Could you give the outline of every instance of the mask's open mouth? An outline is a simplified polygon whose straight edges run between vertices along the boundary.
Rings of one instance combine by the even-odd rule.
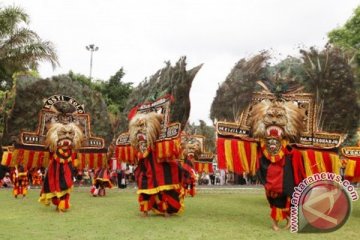
[[[273,126],[275,125],[271,126],[270,126],[266,128],[266,132],[268,137],[282,138],[283,134],[283,129],[281,127],[277,126]]]
[[[141,133],[138,133],[136,137],[137,137],[138,142],[145,142],[146,140],[146,135]]]
[[[68,147],[72,145],[72,140],[70,139],[64,138],[65,139],[61,139],[59,142],[58,140],[58,146],[61,147]]]

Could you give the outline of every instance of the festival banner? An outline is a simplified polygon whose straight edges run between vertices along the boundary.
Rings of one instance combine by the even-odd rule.
[[[313,175],[317,173],[326,172],[330,172],[338,174],[340,174],[341,162],[339,158],[339,155],[335,152],[317,149],[300,149],[301,154],[302,153],[304,164],[305,172],[307,177]]]
[[[257,167],[257,160],[258,156],[257,151],[257,143],[238,139],[233,139],[235,138],[230,139],[218,137],[217,142],[218,166],[219,169],[226,169],[231,172],[238,174],[242,174],[244,172],[252,174],[250,175],[255,175]]]
[[[207,173],[205,174],[213,173],[213,171],[214,173],[213,166],[212,162],[198,162],[197,160],[194,164],[194,168],[197,173],[201,174],[202,173]]]
[[[29,149],[17,148],[12,151],[5,151],[2,157],[1,165],[9,167],[13,167],[18,165],[22,165],[26,169],[39,168],[43,167],[47,167],[49,163],[49,158],[50,154],[49,151],[41,150],[35,150]],[[75,163],[74,161],[74,166],[81,169],[88,168],[92,168],[105,167],[107,164],[107,159],[106,152],[82,152],[74,153]]]
[[[360,147],[343,147],[342,150],[342,154],[345,158],[344,161],[344,165],[345,169],[344,174],[345,179],[351,182],[359,182],[360,180]]]
[[[49,152],[45,151],[38,150],[22,149],[16,149],[12,151],[5,151],[3,154],[2,158],[1,165],[9,167],[13,167],[18,165],[22,165],[25,169],[40,168],[48,165],[49,159]]]

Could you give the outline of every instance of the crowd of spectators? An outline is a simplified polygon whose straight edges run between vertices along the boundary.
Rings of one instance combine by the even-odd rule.
[[[126,185],[135,181],[135,178],[133,170],[134,167],[130,165],[126,165],[126,167],[118,169],[109,169],[110,175],[110,180],[113,186],[117,186],[120,188],[124,188],[124,185]],[[93,183],[95,175],[95,169],[77,169],[75,172],[75,177],[74,179],[75,185],[80,186],[91,186]]]
[[[254,185],[259,184],[259,183],[256,176],[252,176],[247,174],[240,175],[222,170],[215,170],[214,172],[210,173],[202,173],[198,175],[198,185]]]
[[[212,173],[202,173],[198,174],[198,185],[237,185],[254,184],[258,184],[256,176],[243,175],[239,175],[221,170],[216,170]],[[120,188],[125,188],[130,182],[130,184],[135,182],[134,170],[134,166],[126,164],[128,165],[119,169],[110,169],[110,179],[113,186],[117,186]],[[95,173],[95,169],[76,169],[74,173],[74,180],[75,186],[91,186],[93,183]],[[45,168],[37,169],[34,168],[28,171],[29,184],[30,183],[29,187],[35,188],[41,186],[45,175]],[[4,178],[0,180],[0,188],[13,188],[12,175],[15,169],[13,168],[9,168],[4,177]]]

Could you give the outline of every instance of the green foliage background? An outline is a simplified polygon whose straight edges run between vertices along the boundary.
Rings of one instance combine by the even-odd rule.
[[[105,138],[108,144],[112,138],[111,128],[107,113],[107,107],[101,93],[95,90],[84,81],[80,81],[81,76],[77,76],[72,73],[68,75],[61,75],[46,79],[41,79],[27,75],[18,75],[15,87],[14,88],[15,93],[11,99],[12,105],[6,121],[6,130],[4,128],[3,145],[6,145],[18,140],[21,131],[35,131],[38,123],[38,115],[43,106],[43,100],[44,100],[51,96],[60,94],[69,96],[74,98],[80,103],[85,104],[85,111],[90,114],[92,130],[94,135]]]

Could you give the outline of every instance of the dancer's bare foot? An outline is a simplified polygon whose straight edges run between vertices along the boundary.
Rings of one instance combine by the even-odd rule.
[[[278,225],[278,221],[274,220],[273,219],[272,229],[275,231],[279,231],[280,229]]]
[[[164,215],[164,217],[169,217],[171,215],[169,213],[165,212]]]
[[[142,212],[142,217],[148,217],[148,213],[149,212],[146,211]]]
[[[65,212],[65,209],[62,209],[57,206],[56,209],[56,210],[58,213],[62,213]]]
[[[290,221],[288,217],[286,220],[286,224],[284,228],[284,229],[288,229],[286,230],[290,229]]]
[[[272,229],[275,231],[279,231],[281,229],[276,225],[272,225]]]

